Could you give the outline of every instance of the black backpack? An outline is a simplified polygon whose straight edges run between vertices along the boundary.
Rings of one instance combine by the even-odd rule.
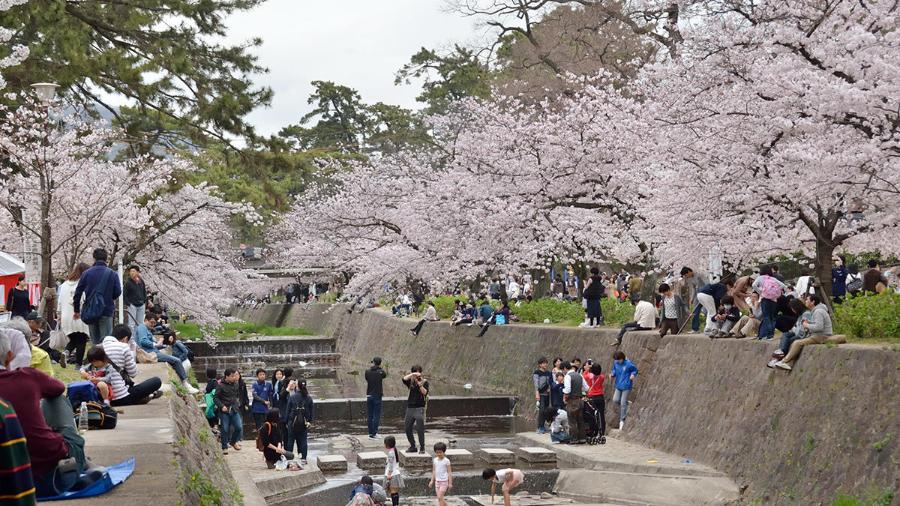
[[[291,427],[293,432],[302,432],[306,430],[307,426],[307,422],[305,414],[305,410],[304,405],[300,404],[294,413],[293,419],[291,421]]]

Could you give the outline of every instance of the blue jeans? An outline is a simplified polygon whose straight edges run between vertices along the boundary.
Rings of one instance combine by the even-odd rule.
[[[189,352],[186,346],[180,341],[176,341],[172,346],[172,355],[182,361],[188,359],[188,354]]]
[[[157,351],[157,357],[159,362],[164,362],[169,364],[175,371],[181,381],[184,381],[187,377],[186,372],[182,363],[182,360],[180,360],[176,357]]]
[[[760,301],[762,312],[762,316],[758,335],[758,339],[768,339],[774,337],[775,325],[775,314],[777,307],[776,302],[768,299],[763,298]]]
[[[695,306],[693,310],[691,324],[692,331],[699,332],[700,324],[701,320],[700,315],[702,309],[702,305],[695,301]]]
[[[113,316],[103,316],[96,322],[88,325],[91,341],[95,346],[100,345],[103,339],[107,336],[112,335],[113,323]]]
[[[308,451],[308,431],[294,432],[288,427],[287,434],[286,443],[284,447],[287,451],[294,452],[295,442],[302,459],[306,460]]]
[[[233,444],[240,442],[243,438],[243,430],[241,413],[237,410],[231,411],[235,408],[229,408],[229,412],[219,412],[221,446],[223,450],[227,448],[229,443]]]
[[[792,343],[802,337],[797,335],[792,331],[787,332],[783,333],[781,337],[779,349],[786,354],[787,354],[790,349]]]
[[[378,396],[367,396],[367,417],[368,431],[369,435],[374,437],[377,433],[379,428],[382,411],[382,397]]]

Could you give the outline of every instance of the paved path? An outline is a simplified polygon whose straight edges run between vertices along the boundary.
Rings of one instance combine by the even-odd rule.
[[[132,457],[136,458],[135,472],[127,481],[106,494],[98,497],[65,502],[66,505],[79,506],[138,504],[152,504],[156,506],[178,505],[181,496],[178,491],[173,459],[174,425],[171,419],[168,396],[164,396],[145,405],[121,407],[116,430],[92,430],[85,435],[87,456],[94,462],[100,465],[116,464]],[[164,389],[169,385],[169,366],[165,364],[139,364],[139,381],[154,376],[161,378]]]

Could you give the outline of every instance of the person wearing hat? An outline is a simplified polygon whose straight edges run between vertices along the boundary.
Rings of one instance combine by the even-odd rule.
[[[31,342],[33,346],[38,348],[48,355],[50,360],[58,363],[61,367],[65,368],[66,364],[65,355],[59,351],[50,347],[50,332],[46,325],[42,316],[36,311],[31,311],[25,318],[28,325],[31,330]]]
[[[372,366],[365,372],[365,377],[367,384],[367,415],[368,433],[370,439],[376,439],[380,421],[382,411],[383,381],[387,375],[385,371],[381,368],[382,358],[375,356],[371,362]]]

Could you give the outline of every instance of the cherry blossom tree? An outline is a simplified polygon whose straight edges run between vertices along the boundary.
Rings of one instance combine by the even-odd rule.
[[[177,156],[116,158],[121,133],[88,119],[87,115],[40,107],[30,102],[14,110],[2,109],[0,149],[7,172],[6,183],[0,190],[0,218],[15,225],[0,232],[0,246],[13,251],[25,240],[39,244],[43,285],[52,286],[56,275],[67,273],[77,262],[86,259],[92,249],[101,245],[111,251],[110,265],[139,263],[150,287],[160,292],[175,309],[190,314],[204,323],[218,323],[218,311],[228,306],[249,282],[249,273],[239,268],[229,226],[231,216],[240,213],[253,219],[253,209],[224,202],[210,186],[179,185],[176,177],[194,169],[193,165]],[[185,286],[199,286],[203,289],[189,289]]]
[[[900,7],[894,2],[829,2],[798,0],[782,2],[729,2],[730,11],[707,18],[684,30],[684,58],[646,72],[647,120],[653,134],[641,149],[648,163],[643,166],[653,196],[641,210],[655,228],[645,232],[657,242],[657,255],[663,260],[682,262],[717,243],[727,258],[738,264],[779,254],[800,251],[815,258],[816,274],[829,294],[831,287],[830,264],[835,250],[900,252],[900,36]]]
[[[0,69],[18,64],[28,56],[28,48],[20,45],[12,46],[7,45],[13,34],[13,30],[5,27],[0,27],[0,52],[6,56],[0,57]],[[0,0],[0,12],[5,11],[14,6],[26,3],[27,0]],[[4,89],[6,82],[0,73],[0,89]]]

